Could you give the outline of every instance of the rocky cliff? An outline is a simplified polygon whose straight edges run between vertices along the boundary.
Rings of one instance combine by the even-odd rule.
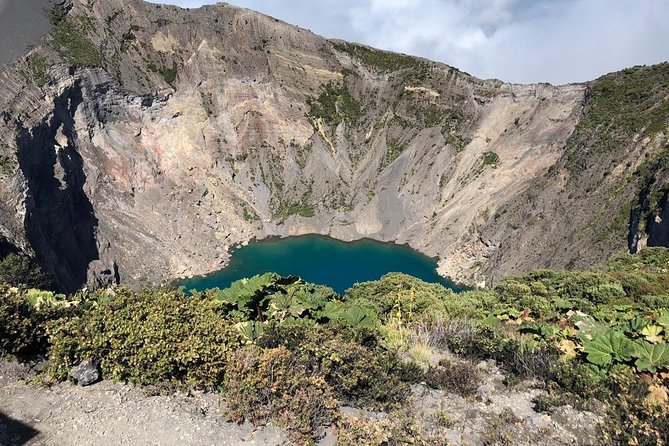
[[[322,37],[255,12],[223,4],[188,10],[130,0],[71,0],[50,12],[53,28],[40,45],[0,72],[0,239],[16,249],[35,255],[66,291],[111,282],[159,282],[181,276],[206,273],[224,266],[228,247],[259,236],[319,233],[346,240],[364,237],[407,244],[427,254],[440,257],[440,272],[465,283],[493,282],[506,275],[541,266],[557,268],[589,265],[616,251],[646,243],[667,245],[667,126],[669,122],[669,65],[639,67],[579,85],[514,85],[495,80],[481,80],[446,65]]]

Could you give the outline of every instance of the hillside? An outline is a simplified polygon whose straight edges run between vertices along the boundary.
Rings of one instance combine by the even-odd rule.
[[[669,122],[669,64],[634,68],[579,85],[516,85],[476,78],[446,65],[322,37],[263,15],[224,4],[188,10],[131,0],[65,1],[66,9],[51,15],[53,29],[42,44],[0,71],[0,230],[3,250],[32,254],[65,292],[114,283],[158,282],[219,269],[228,259],[227,248],[257,236],[320,233],[347,240],[365,237],[408,244],[427,254],[441,257],[439,272],[465,283],[494,283],[503,277],[539,267],[568,268],[591,266],[616,251],[648,245],[667,245],[667,126]]]

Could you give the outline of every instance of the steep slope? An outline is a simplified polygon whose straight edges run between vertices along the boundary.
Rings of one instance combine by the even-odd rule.
[[[7,63],[10,63],[22,56],[30,45],[38,44],[40,40],[50,29],[50,25],[47,15],[48,11],[57,3],[63,4],[63,0],[0,0],[0,41],[2,45],[0,52],[0,67]]]
[[[538,267],[568,268],[589,266],[601,260],[602,254],[628,248],[632,253],[646,246],[667,246],[667,193],[669,186],[669,145],[667,137],[669,120],[669,63],[648,67],[638,67],[607,75],[588,85],[583,105],[583,115],[570,138],[561,157],[546,175],[536,178],[526,192],[503,206],[498,214],[507,218],[493,218],[482,231],[485,237],[495,240],[502,249],[497,249],[494,258],[485,267],[485,276],[493,278]],[[527,255],[519,256],[513,251],[519,249]]]
[[[627,245],[625,234],[596,239],[610,215],[637,214],[651,223],[643,227],[651,243],[666,242],[666,229],[653,218],[663,213],[661,203],[636,197],[655,197],[667,178],[656,173],[664,167],[640,162],[666,147],[668,65],[630,71],[644,78],[649,70],[657,74],[644,106],[659,108],[659,117],[650,133],[644,121],[613,142],[603,155],[592,149],[609,130],[607,122],[586,125],[603,80],[587,85],[513,85],[494,80],[483,81],[445,65],[321,37],[254,12],[221,4],[191,11],[134,0],[67,1],[67,15],[53,17],[56,24],[46,42],[0,73],[0,150],[3,168],[0,174],[0,235],[16,248],[35,254],[65,290],[117,281],[158,281],[216,270],[228,259],[227,247],[255,237],[316,232],[347,240],[365,237],[406,243],[428,254],[440,256],[440,272],[466,282],[490,281],[540,265],[559,267],[592,263]],[[629,180],[637,167],[649,170],[645,190]],[[619,233],[630,227],[625,215]]]

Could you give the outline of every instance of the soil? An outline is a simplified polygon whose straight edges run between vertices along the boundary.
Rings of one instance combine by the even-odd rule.
[[[24,365],[0,361],[0,446],[39,445],[79,446],[132,445],[196,445],[255,446],[278,445],[286,443],[285,434],[271,426],[255,429],[249,425],[238,425],[224,421],[224,405],[220,396],[214,394],[157,396],[148,396],[140,389],[104,381],[88,387],[78,387],[69,383],[63,383],[50,387],[41,386],[30,382],[35,376],[35,371]]]
[[[225,421],[225,403],[220,395],[208,393],[178,394],[167,396],[151,396],[141,389],[105,381],[86,387],[63,383],[48,387],[34,382],[39,367],[0,360],[0,446],[47,445],[69,446],[166,445],[276,446],[290,444],[282,430],[269,425],[256,428],[247,424],[239,425]],[[550,416],[533,410],[532,399],[543,392],[535,383],[527,382],[509,387],[503,384],[505,377],[493,363],[485,361],[477,364],[483,380],[474,395],[466,398],[444,391],[431,389],[422,384],[414,386],[409,408],[423,432],[443,437],[452,445],[501,444],[528,445],[600,445],[597,426],[603,419],[594,413],[579,411],[569,406],[557,407]],[[368,412],[344,406],[341,413],[358,418],[377,419],[390,416],[380,412]],[[319,442],[319,446],[333,446],[337,442],[330,428],[326,436]]]

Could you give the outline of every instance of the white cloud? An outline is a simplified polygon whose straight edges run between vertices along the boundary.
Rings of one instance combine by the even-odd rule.
[[[665,0],[356,0],[323,0],[307,2],[295,0],[230,0],[237,5],[257,10],[325,35],[368,44],[376,47],[423,56],[449,64],[482,78],[494,77],[513,82],[543,82],[563,83],[589,80],[607,72],[639,64],[657,63],[669,59],[669,1]],[[209,2],[200,0],[171,0],[184,7],[196,7]]]

